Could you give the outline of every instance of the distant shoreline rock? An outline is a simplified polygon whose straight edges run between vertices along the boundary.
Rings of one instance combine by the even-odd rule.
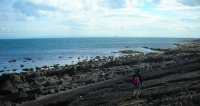
[[[136,51],[132,50],[120,50],[122,51],[114,52],[110,52],[112,53],[116,53],[129,54],[143,54],[143,52]]]

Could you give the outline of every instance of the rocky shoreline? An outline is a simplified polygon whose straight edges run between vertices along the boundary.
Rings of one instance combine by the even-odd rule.
[[[200,85],[200,40],[193,40],[183,44],[179,44],[174,48],[165,49],[144,47],[153,50],[162,51],[162,53],[153,53],[145,54],[129,50],[120,52],[127,55],[116,57],[100,57],[98,56],[89,60],[84,60],[77,63],[78,64],[61,66],[58,64],[51,67],[46,66],[42,67],[30,68],[24,69],[25,72],[9,74],[3,74],[0,78],[0,105],[13,106],[37,106],[76,105],[80,106],[93,105],[123,105],[127,106],[136,105],[175,105],[180,106],[199,105],[200,95],[199,91]],[[137,68],[141,68],[144,79],[143,94],[140,100],[135,100],[132,96],[132,86],[130,82],[131,77]],[[132,55],[133,53],[137,53],[137,55]]]

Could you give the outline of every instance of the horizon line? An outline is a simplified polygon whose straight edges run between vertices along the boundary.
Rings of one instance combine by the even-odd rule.
[[[178,38],[176,39],[181,38],[182,38],[185,39],[183,38],[188,39],[200,39],[200,36],[199,38],[197,37],[143,37],[135,36],[137,37],[124,36],[126,37],[118,36],[110,36],[106,37],[105,35],[104,37],[98,36],[95,37],[91,36],[86,36],[84,37],[40,37],[42,38],[38,37],[28,38],[29,37],[19,38],[0,38],[0,40],[7,40],[11,39],[9,40],[14,39],[58,39],[73,38]]]

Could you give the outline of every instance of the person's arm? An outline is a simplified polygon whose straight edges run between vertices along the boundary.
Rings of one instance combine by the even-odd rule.
[[[140,74],[140,79],[141,85],[143,83],[143,79],[141,75]]]
[[[134,74],[131,80],[131,83],[134,84],[133,81],[133,80],[136,75]]]

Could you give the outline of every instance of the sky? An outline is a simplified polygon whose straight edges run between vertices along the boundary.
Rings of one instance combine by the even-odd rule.
[[[15,38],[44,38],[77,37],[165,37],[188,38],[200,38],[200,0],[0,0],[0,39]]]

